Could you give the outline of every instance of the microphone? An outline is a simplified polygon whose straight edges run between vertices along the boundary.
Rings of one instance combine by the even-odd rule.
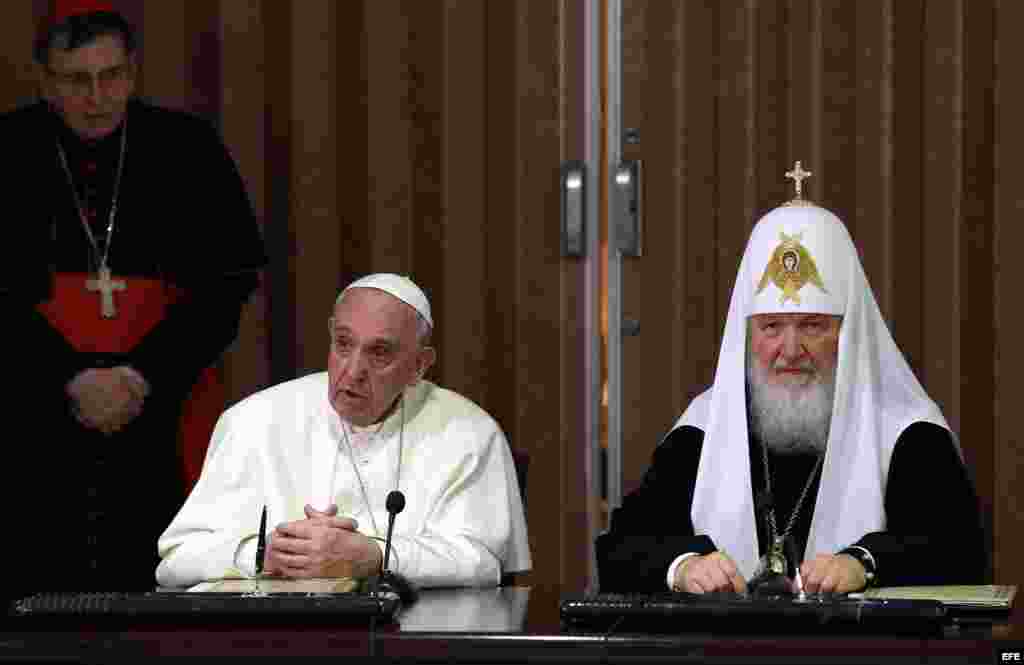
[[[417,594],[408,581],[401,576],[388,570],[395,516],[405,508],[405,497],[401,491],[393,490],[388,495],[386,499],[386,509],[389,515],[387,533],[385,541],[385,550],[381,568],[378,577],[378,584],[374,585],[373,595],[377,595],[378,590],[391,591],[397,594],[402,603],[408,605],[416,600]]]
[[[385,551],[382,564],[382,573],[387,572],[388,568],[394,522],[395,516],[405,508],[405,498],[403,493],[398,490],[393,490],[387,495],[386,502],[386,507],[389,517],[387,533],[385,544]]]

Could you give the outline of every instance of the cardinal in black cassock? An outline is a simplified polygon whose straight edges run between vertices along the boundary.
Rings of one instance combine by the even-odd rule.
[[[57,3],[36,44],[44,99],[0,116],[0,196],[5,239],[0,269],[0,301],[8,389],[3,490],[6,534],[0,545],[6,598],[44,590],[148,590],[154,588],[158,535],[174,517],[198,471],[213,422],[225,404],[213,365],[237,333],[242,306],[256,287],[266,258],[258,227],[239,173],[214,128],[194,116],[152,105],[133,97],[136,63],[132,28],[104,2]]]

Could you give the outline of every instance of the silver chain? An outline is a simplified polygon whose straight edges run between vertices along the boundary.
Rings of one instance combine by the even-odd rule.
[[[348,435],[348,423],[342,421],[342,431],[350,462],[360,487],[363,502],[365,508],[369,514],[374,533],[379,537],[381,533],[376,522],[363,479],[354,458],[354,451]],[[396,473],[395,490],[399,488],[402,453],[404,442],[404,425],[405,421],[404,406],[404,392],[400,398],[400,407],[401,411],[399,444],[396,467]],[[335,500],[334,491],[334,483],[337,471],[337,462],[340,452],[340,445],[335,456],[332,474],[331,501]],[[386,418],[378,427],[373,436],[374,443],[384,425]]]
[[[70,168],[64,151],[58,139],[56,143],[59,158],[66,175],[77,211],[84,230],[90,242],[96,262],[98,260],[97,273],[103,270],[107,265],[118,206],[120,189],[125,158],[127,130],[127,118],[125,118],[122,131],[118,166],[114,183],[114,188],[108,220],[104,250],[101,254],[78,194]]]
[[[767,493],[771,498],[772,504],[768,512],[768,517],[770,532],[767,539],[770,544],[774,541],[774,536],[778,533],[775,516],[774,505],[774,498],[772,494],[767,446],[762,440],[761,444],[765,473],[765,484]],[[817,472],[823,461],[824,453],[820,453],[800,496],[791,514],[784,532],[780,536],[783,540],[787,537],[794,525],[799,512],[812,484]]]

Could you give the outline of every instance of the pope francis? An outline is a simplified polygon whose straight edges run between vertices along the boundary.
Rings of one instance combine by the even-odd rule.
[[[406,508],[395,520],[389,569],[416,586],[496,586],[504,573],[528,570],[531,564],[524,514],[512,457],[502,429],[487,413],[466,398],[422,379],[437,355],[429,343],[433,325],[429,303],[422,290],[406,277],[377,273],[353,282],[338,296],[329,325],[328,371],[289,381],[253,395],[224,412],[216,426],[199,481],[179,513],[159,539],[158,583],[165,587],[187,587],[204,581],[253,576],[257,571],[257,540],[261,511],[265,505],[270,519],[262,573],[290,578],[369,577],[380,569],[388,520],[385,497],[396,488],[406,496]]]

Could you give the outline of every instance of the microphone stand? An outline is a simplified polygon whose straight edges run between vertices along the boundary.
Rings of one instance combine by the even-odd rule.
[[[383,590],[396,592],[402,602],[406,602],[406,597],[412,591],[410,586],[403,579],[404,587],[398,583],[399,577],[389,572],[388,567],[395,516],[405,508],[405,498],[403,493],[398,490],[394,490],[389,493],[386,499],[386,509],[389,515],[384,554],[380,570],[377,575],[372,578],[370,589],[371,597],[377,601],[378,611],[370,616],[369,639],[369,657],[375,658],[376,624],[378,615],[382,613],[384,607],[379,595],[383,584]],[[411,603],[415,599],[414,596],[407,601]],[[407,590],[406,596],[403,596],[403,590]]]
[[[395,592],[403,604],[410,604],[416,600],[416,593],[409,582],[400,575],[389,570],[389,563],[393,533],[394,519],[405,507],[405,498],[402,492],[395,490],[388,494],[385,505],[389,515],[387,534],[385,541],[385,550],[380,571],[374,581],[371,593],[375,598],[381,590]]]

